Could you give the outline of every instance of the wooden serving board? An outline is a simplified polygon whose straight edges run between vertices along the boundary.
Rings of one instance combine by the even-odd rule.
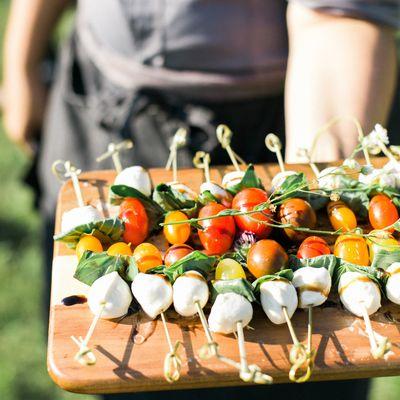
[[[93,316],[85,303],[68,307],[61,304],[61,300],[66,296],[74,294],[85,294],[89,288],[72,278],[77,262],[73,252],[64,245],[56,242],[53,269],[48,348],[48,372],[58,385],[69,391],[94,394],[228,386],[245,384],[238,378],[237,371],[213,358],[205,361],[198,358],[198,350],[206,341],[199,320],[172,320],[168,324],[172,340],[180,340],[183,344],[181,352],[183,363],[181,379],[173,384],[167,383],[163,375],[163,360],[168,349],[161,322],[156,324],[154,333],[142,344],[135,344],[135,335],[142,325],[137,326],[137,316],[128,317],[118,323],[101,319],[90,342],[98,360],[95,366],[82,366],[73,359],[77,349],[70,336],[85,336]],[[386,305],[374,315],[372,325],[377,332],[390,338],[393,344],[392,351],[387,360],[374,360],[370,354],[369,341],[365,334],[363,321],[355,317],[330,301],[323,307],[314,308],[314,327],[313,344],[317,351],[313,380],[329,380],[396,375],[400,374],[400,324],[390,322],[388,316],[400,320],[400,306]],[[255,330],[245,330],[246,346],[249,363],[256,363],[277,382],[288,382],[289,352],[292,344],[286,325],[277,326],[268,321],[260,307],[256,305],[254,318],[250,325]],[[108,185],[115,178],[115,171],[93,171],[81,175],[81,185],[85,201],[99,207],[106,216],[109,211],[104,205],[107,199]],[[77,206],[72,185],[69,181],[60,190],[56,221],[56,232],[59,232],[61,213]],[[235,336],[214,335],[222,354],[238,361],[238,350]],[[202,171],[191,169],[179,171],[179,179],[197,191],[203,178]],[[292,320],[300,340],[305,340],[307,332],[307,314],[298,309]],[[276,164],[256,166],[256,172],[267,188],[273,176],[279,171]],[[155,184],[170,181],[171,173],[161,169],[152,169],[150,173]],[[230,168],[212,168],[211,175],[213,180],[220,182],[223,176]],[[286,168],[304,172],[311,178],[311,172],[307,165],[291,165]],[[377,166],[385,163],[384,159],[378,159],[373,162]]]

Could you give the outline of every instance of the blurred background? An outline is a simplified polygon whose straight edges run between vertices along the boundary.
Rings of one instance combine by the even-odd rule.
[[[39,217],[34,208],[33,194],[23,182],[30,160],[6,138],[1,122],[1,75],[0,77],[0,180],[1,184],[0,207],[0,373],[0,400],[29,399],[53,400],[64,399],[94,399],[95,396],[76,395],[62,391],[49,378],[46,368],[46,339],[47,333],[43,323],[44,314],[41,304],[41,294],[43,282],[42,263],[40,248]],[[400,377],[374,379],[369,396],[370,400],[396,400],[400,398]],[[0,0],[0,49],[2,54],[3,35],[9,6],[9,0]],[[72,12],[63,18],[54,39],[55,44],[67,34],[73,17]],[[0,73],[2,59],[0,55]]]

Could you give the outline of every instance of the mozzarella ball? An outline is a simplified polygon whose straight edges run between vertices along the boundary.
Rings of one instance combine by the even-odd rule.
[[[152,274],[138,273],[134,279],[131,286],[132,292],[134,296],[146,314],[153,319],[157,317],[162,312],[168,309],[172,303],[173,299],[172,288],[171,284],[165,276],[156,274]]]
[[[327,269],[323,268],[303,267],[294,272],[292,283],[298,292],[299,308],[305,308],[318,306],[325,302],[329,294],[331,286],[331,277]]]
[[[324,169],[319,173],[318,178],[318,184],[321,189],[333,190],[343,188],[344,186],[343,182],[341,182],[341,175],[343,175],[343,171],[338,167],[329,167]]]
[[[395,262],[388,267],[386,271],[390,274],[390,276],[387,281],[386,286],[386,294],[389,300],[396,304],[400,304],[400,262]]]
[[[196,302],[200,303],[201,309],[205,306],[209,297],[209,291],[207,283],[203,276],[198,271],[188,271],[176,279],[175,283],[173,285],[173,301],[174,307],[177,313],[185,317],[189,317],[195,315],[197,312]]]
[[[142,193],[147,196],[151,196],[152,186],[150,177],[148,173],[143,167],[139,166],[133,166],[124,169],[118,174],[114,181],[114,185],[125,185],[134,188]]]
[[[200,192],[202,193],[206,191],[209,191],[217,200],[223,204],[226,203],[231,203],[233,198],[232,195],[219,185],[213,182],[205,182],[201,184],[200,188]]]
[[[233,171],[224,175],[223,179],[222,180],[222,186],[227,189],[239,183],[242,179],[245,174],[245,171]]]
[[[289,318],[291,318],[295,311],[298,305],[298,302],[296,290],[290,282],[283,280],[272,280],[263,282],[260,286],[260,297],[262,308],[270,320],[275,324],[282,324],[286,322],[285,316],[283,312],[283,307],[286,307]]]
[[[90,205],[87,206],[74,208],[70,210],[63,213],[61,220],[61,232],[68,232],[72,230],[78,226],[90,223],[96,221],[101,220],[102,217],[98,209]]]
[[[173,189],[177,191],[185,197],[186,199],[191,200],[196,200],[198,196],[196,195],[198,194],[186,185],[178,182],[171,182],[166,185],[170,186]]]
[[[238,294],[231,292],[219,294],[216,299],[211,309],[208,321],[209,325],[211,331],[216,333],[229,334],[235,332],[237,329],[236,325],[240,320],[244,327],[251,321],[253,314],[253,309],[251,303],[244,297]]]
[[[132,300],[132,295],[128,285],[119,275],[118,272],[114,271],[99,278],[93,283],[88,292],[88,304],[90,309],[93,314],[97,315],[101,310],[104,304],[104,308],[101,314],[101,318],[108,319],[119,318],[127,314],[130,305]]]
[[[296,172],[294,171],[282,171],[275,175],[271,182],[271,192],[272,192],[280,188],[286,179],[288,177],[296,174]]]
[[[345,308],[358,317],[363,317],[363,306],[367,310],[368,316],[374,313],[381,307],[381,296],[379,288],[377,284],[366,276],[357,272],[350,272],[350,271],[342,274],[339,281],[338,290],[340,297],[340,299]]]
[[[370,173],[365,175],[361,173],[360,173],[358,178],[359,182],[360,182],[367,185],[374,184],[378,184],[383,173],[384,172],[380,169],[376,169],[374,167]]]

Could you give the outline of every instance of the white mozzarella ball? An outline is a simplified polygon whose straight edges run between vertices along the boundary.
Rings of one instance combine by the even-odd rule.
[[[205,306],[209,297],[209,291],[207,283],[203,276],[198,271],[188,271],[176,279],[173,285],[173,301],[174,307],[177,313],[185,317],[194,316],[197,312],[196,302],[199,302],[202,309]]]
[[[142,193],[147,196],[151,196],[152,185],[149,173],[141,166],[133,166],[124,169],[118,174],[114,181],[114,185],[125,185],[136,189]]]
[[[146,314],[150,317],[154,319],[162,312],[168,309],[173,300],[172,287],[167,278],[164,275],[139,273],[134,279],[131,286],[132,292],[134,296]]]
[[[327,269],[323,268],[303,267],[294,272],[292,283],[298,292],[299,307],[304,308],[318,306],[325,302],[329,294],[331,286],[331,277]]]
[[[388,267],[386,271],[390,274],[390,276],[387,281],[386,286],[386,294],[389,300],[396,304],[400,304],[400,262],[395,262]]]
[[[132,300],[132,295],[128,285],[119,275],[118,272],[114,271],[99,278],[93,283],[88,292],[88,304],[92,313],[96,315],[104,308],[101,314],[101,318],[108,319],[119,318],[127,314],[130,305]]]
[[[245,174],[245,171],[233,171],[224,175],[223,179],[222,180],[222,186],[227,189],[239,183],[242,179]]]
[[[294,171],[284,171],[277,173],[274,177],[271,182],[271,192],[272,192],[280,188],[286,179],[288,177],[296,174],[296,172]]]
[[[253,309],[251,303],[244,297],[238,294],[231,292],[219,294],[216,299],[211,309],[208,321],[209,325],[211,331],[216,333],[229,334],[234,332],[237,330],[236,323],[241,321],[244,327],[251,321],[253,314]]]
[[[338,289],[341,301],[345,308],[358,317],[363,317],[363,307],[367,310],[368,316],[374,313],[381,307],[381,294],[378,285],[366,276],[360,273],[348,271],[342,274],[339,281]]]
[[[201,184],[200,188],[200,192],[202,193],[206,191],[209,191],[216,199],[222,203],[226,202],[231,203],[232,201],[232,195],[219,185],[213,182],[205,182]]]
[[[176,191],[177,191],[185,197],[186,199],[191,200],[196,200],[198,196],[196,192],[186,185],[179,182],[171,182],[166,184]]]
[[[378,184],[383,174],[383,171],[380,169],[375,169],[375,168],[368,174],[363,175],[365,174],[360,173],[358,178],[359,182],[360,182],[366,185],[377,184]]]
[[[291,318],[295,311],[298,305],[297,293],[294,287],[290,282],[282,280],[272,280],[263,282],[260,286],[260,297],[262,308],[270,320],[275,324],[282,324],[286,322],[285,316],[283,312],[283,307],[286,307],[289,318]]]
[[[345,184],[341,180],[341,176],[343,175],[343,171],[338,167],[329,167],[324,169],[319,173],[318,178],[318,184],[321,189],[333,190],[343,188]]]
[[[101,220],[102,217],[98,209],[90,205],[87,206],[74,208],[70,210],[63,213],[61,220],[61,232],[67,232],[72,230],[78,226],[90,223],[96,221]]]

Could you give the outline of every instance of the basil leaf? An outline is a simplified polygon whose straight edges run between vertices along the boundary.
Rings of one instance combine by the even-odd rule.
[[[385,270],[387,270],[388,267],[395,262],[399,262],[400,260],[400,249],[394,249],[393,251],[384,249],[380,249],[375,253],[371,268],[375,268]]]
[[[358,191],[342,191],[338,191],[341,200],[349,206],[357,216],[362,219],[366,219],[368,215],[369,202],[369,198],[366,192],[362,190]]]
[[[90,251],[85,251],[80,260],[74,275],[75,278],[84,283],[91,286],[95,280],[111,272],[116,271],[124,278],[126,278],[125,272],[128,261],[128,257],[118,256],[109,256],[106,252],[98,253],[94,253]]]
[[[125,185],[112,185],[110,188],[110,202],[113,204],[118,205],[122,202],[125,197],[130,197],[138,199],[144,207],[149,220],[150,234],[160,229],[159,223],[161,222],[163,218],[165,213],[163,209],[154,201],[136,189]]]
[[[68,232],[63,232],[54,236],[54,240],[65,243],[70,248],[75,248],[82,235],[87,234],[91,234],[99,239],[102,243],[107,245],[117,241],[120,239],[124,230],[124,224],[119,218],[110,218],[91,222],[87,224],[77,226],[72,230]]]
[[[286,269],[278,272],[274,274],[269,275],[265,275],[259,278],[252,283],[255,292],[258,293],[260,289],[261,284],[267,281],[276,280],[286,280],[290,282],[292,281],[293,277],[293,271],[290,269]]]
[[[287,176],[281,185],[277,190],[275,193],[276,193],[280,196],[286,194],[284,193],[295,191],[295,190],[306,189],[308,186],[306,177],[304,173],[298,173],[291,175]]]
[[[211,202],[214,202],[219,203],[219,202],[212,193],[208,190],[207,190],[203,192],[198,196],[198,201],[204,206]]]
[[[166,211],[170,211],[179,210],[183,212],[190,218],[195,217],[198,212],[198,204],[196,201],[186,198],[183,194],[166,184],[159,184],[155,189],[153,193],[153,199],[162,209]]]
[[[289,259],[288,264],[289,268],[295,271],[303,267],[326,268],[332,277],[334,274],[335,270],[338,260],[336,256],[329,254],[331,255],[324,255],[312,258],[300,259],[293,255],[289,255]]]
[[[326,190],[319,189],[314,191],[314,190],[309,192],[310,191],[300,190],[294,194],[293,198],[294,197],[302,198],[303,199],[307,201],[315,211],[317,211],[321,209],[327,205],[330,200],[330,194],[325,191]]]
[[[129,281],[127,282],[132,282],[136,276],[139,272],[139,270],[137,266],[135,258],[133,256],[129,256],[131,257],[128,257],[129,263],[126,268],[124,275],[125,280]]]
[[[218,258],[214,256],[208,256],[203,253],[199,251],[193,251],[193,252],[174,263],[170,267],[165,267],[161,270],[155,271],[152,268],[151,273],[161,272],[168,277],[169,280],[173,283],[179,276],[188,271],[192,270],[196,271],[200,273],[207,279],[209,274],[213,269]]]
[[[231,292],[244,296],[248,301],[252,302],[256,300],[253,291],[253,287],[246,279],[240,278],[239,279],[225,280],[219,280],[212,282],[212,291],[211,295],[212,299],[212,302],[214,302],[218,294],[228,293]]]
[[[245,188],[259,188],[264,189],[260,179],[257,176],[254,169],[254,166],[251,164],[250,163],[243,177],[240,182],[228,188],[226,188],[227,191],[234,195],[238,194],[237,193]]]

